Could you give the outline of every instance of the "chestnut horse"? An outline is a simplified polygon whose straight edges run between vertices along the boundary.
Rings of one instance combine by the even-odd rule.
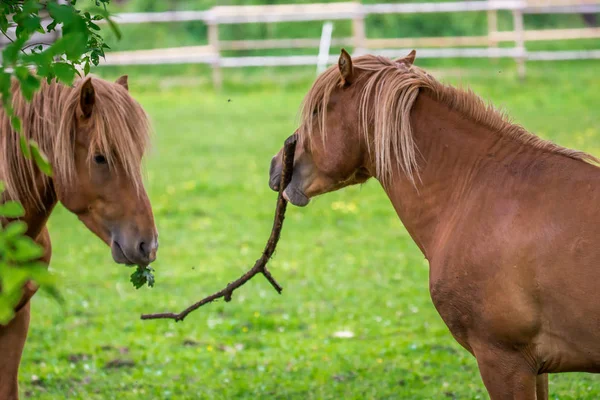
[[[444,85],[413,64],[415,52],[396,61],[369,55],[353,59],[343,50],[338,65],[328,69],[316,81],[303,102],[292,180],[284,195],[293,204],[304,207],[311,197],[363,182],[372,177],[380,181],[404,225],[430,265],[430,292],[434,305],[458,343],[475,356],[484,383],[492,399],[548,399],[547,373],[577,371],[600,372],[600,301],[596,301],[600,276],[600,170],[595,157],[547,142],[511,123],[472,93]],[[270,186],[276,190],[281,169],[281,152],[271,161]]]
[[[28,226],[26,234],[44,247],[43,261],[49,264],[51,253],[50,239],[46,224],[54,207],[59,201],[79,218],[90,230],[111,247],[114,260],[118,263],[130,265],[146,265],[154,261],[158,245],[157,234],[150,203],[142,183],[141,162],[149,140],[150,125],[142,108],[128,93],[127,76],[123,76],[114,83],[95,78],[80,80],[71,87],[56,83],[44,84],[29,104],[24,100],[16,83],[12,87],[14,110],[21,119],[24,134],[28,139],[35,140],[49,158],[54,170],[52,179],[41,173],[35,163],[23,156],[19,146],[19,134],[14,131],[5,112],[0,109],[0,178],[6,185],[5,199],[19,200],[24,205],[25,215],[22,219]],[[12,322],[0,327],[0,399],[18,399],[18,369],[28,330],[30,315],[30,299],[37,287],[32,283],[27,283]]]

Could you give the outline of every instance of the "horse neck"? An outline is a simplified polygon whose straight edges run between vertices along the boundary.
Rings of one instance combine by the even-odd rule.
[[[16,92],[14,96],[14,102],[17,113],[22,120],[24,132],[27,139],[36,141],[49,158],[53,160],[53,137],[59,126],[67,87],[57,83],[48,84],[44,82],[41,89],[36,95],[36,104],[26,102],[20,92]],[[41,203],[26,198],[20,199],[26,214],[20,219],[28,224],[27,235],[35,239],[44,227],[57,201],[52,179],[46,176],[34,165],[32,160],[26,160],[20,153],[18,134],[14,133],[9,126],[5,126],[5,134],[4,145],[11,148],[14,153],[19,155],[12,158],[13,162],[13,170],[31,170],[32,174],[25,174],[25,180],[30,182],[22,182],[29,187],[36,188],[36,192],[40,194]],[[3,173],[10,174],[10,168],[6,168]],[[12,141],[7,139],[12,132]]]
[[[416,186],[401,172],[396,173],[390,183],[383,185],[398,215],[406,228],[427,259],[431,260],[437,242],[447,220],[455,217],[452,213],[470,192],[472,181],[476,176],[482,164],[492,153],[494,157],[508,157],[515,152],[517,143],[504,139],[499,135],[439,102],[422,89],[411,111],[411,123],[416,145],[419,151],[419,175],[416,179]]]
[[[35,127],[37,139],[49,159],[54,159],[53,137],[60,124],[60,120],[63,113],[64,101],[65,97],[71,89],[57,82],[44,86],[38,95],[46,97],[44,102],[50,102],[50,107],[41,107],[45,123]],[[47,177],[41,171],[37,171],[35,183],[40,194],[42,205],[24,205],[25,211],[25,216],[23,219],[28,225],[27,235],[33,238],[37,237],[46,224],[50,215],[58,201],[53,182],[51,177]]]
[[[52,181],[50,183],[45,185],[41,188],[40,187],[43,206],[42,208],[35,206],[25,206],[25,216],[21,219],[27,223],[27,230],[26,235],[32,238],[36,239],[45,226],[57,202],[57,198]]]
[[[57,202],[56,196],[52,182],[49,184],[37,184],[41,194],[42,205],[36,204],[32,202],[23,202],[24,216],[19,219],[27,224],[27,228],[26,235],[34,239],[36,239],[45,226]],[[4,226],[11,221],[4,218],[0,218],[0,223]]]

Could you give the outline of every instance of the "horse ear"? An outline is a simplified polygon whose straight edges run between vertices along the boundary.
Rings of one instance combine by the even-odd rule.
[[[128,75],[123,75],[116,80],[116,83],[122,86],[127,90],[129,89],[128,84]]]
[[[396,63],[401,63],[406,65],[407,66],[412,66],[415,60],[416,56],[416,50],[413,49],[407,56],[395,60]]]
[[[342,49],[340,57],[338,61],[338,65],[342,80],[342,84],[350,84],[353,79],[353,67],[351,57],[345,49]]]
[[[82,85],[80,92],[80,106],[84,116],[88,118],[91,114],[95,103],[95,91],[92,82],[92,78],[88,78]]]

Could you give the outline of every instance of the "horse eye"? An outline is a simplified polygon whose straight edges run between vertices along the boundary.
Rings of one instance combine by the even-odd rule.
[[[107,162],[107,161],[104,155],[98,154],[94,156],[94,162],[97,164],[106,164]]]

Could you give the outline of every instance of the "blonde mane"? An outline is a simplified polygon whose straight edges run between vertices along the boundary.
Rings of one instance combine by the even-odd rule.
[[[119,165],[136,188],[142,188],[141,162],[149,142],[150,126],[147,116],[141,106],[134,101],[123,86],[93,77],[95,101],[90,123],[92,127],[88,162],[92,162],[93,156],[98,153],[105,155],[110,169]],[[74,157],[77,117],[81,112],[79,106],[81,85],[85,79],[80,79],[71,87],[54,82],[50,83],[42,82],[40,89],[30,103],[24,99],[16,82],[12,84],[13,106],[15,113],[21,118],[23,133],[28,140],[34,140],[48,157],[54,171],[54,177],[62,182],[73,182],[77,177]],[[0,109],[0,178],[6,185],[6,197],[40,208],[44,207],[41,197],[51,181],[39,171],[35,163],[24,157],[20,149],[19,135],[12,127],[10,120],[4,110]]]
[[[598,159],[586,153],[565,148],[543,139],[510,122],[507,117],[472,92],[459,89],[441,83],[420,68],[399,63],[384,57],[368,55],[352,59],[357,78],[352,84],[362,84],[359,107],[360,130],[365,137],[369,153],[376,165],[377,178],[383,181],[388,181],[398,167],[414,183],[418,173],[418,148],[416,147],[410,122],[410,113],[421,89],[425,89],[439,102],[497,133],[532,147],[590,163],[600,163]],[[340,84],[340,73],[336,64],[319,76],[304,100],[300,111],[301,121],[300,136],[309,140],[316,134],[315,124],[324,139],[326,135],[325,124],[327,116],[327,104],[332,93]],[[369,137],[369,127],[372,127],[372,138]]]

